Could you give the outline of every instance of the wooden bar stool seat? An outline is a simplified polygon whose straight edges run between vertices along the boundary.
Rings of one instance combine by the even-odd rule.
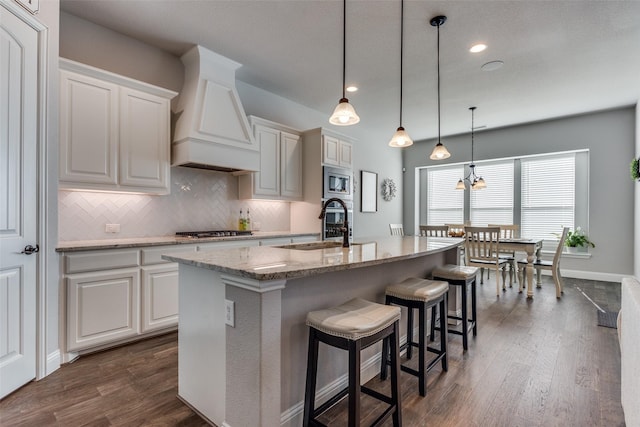
[[[449,285],[446,281],[437,281],[419,278],[409,278],[399,283],[386,287],[386,304],[393,304],[407,307],[408,311],[407,320],[407,341],[400,349],[406,349],[407,358],[411,360],[413,347],[418,347],[418,371],[404,365],[399,366],[401,370],[417,377],[419,381],[419,395],[426,396],[426,375],[437,363],[441,361],[443,371],[447,372],[447,338],[446,319],[441,319],[441,329],[445,332],[441,333],[440,349],[428,347],[426,343],[426,331],[427,327],[426,318],[427,311],[430,307],[433,312],[439,303],[441,310],[446,310]],[[383,343],[383,349],[381,367],[381,378],[386,379],[386,368],[389,363],[388,356],[388,348],[387,339]],[[418,310],[419,322],[419,334],[417,343],[413,339],[413,310]],[[438,356],[426,364],[426,351],[434,353]]]
[[[450,285],[462,287],[461,304],[462,302],[462,311],[461,316],[449,315],[444,316],[444,311],[440,311],[440,317],[462,321],[461,330],[456,329],[456,326],[448,325],[448,332],[454,334],[462,336],[463,346],[463,350],[468,350],[468,336],[469,330],[472,330],[473,336],[477,336],[477,312],[476,289],[476,279],[478,268],[473,267],[448,264],[437,268],[432,273],[433,280],[446,280]],[[434,331],[440,329],[435,326],[435,311],[432,312],[431,333],[431,339],[433,342]],[[468,286],[471,286],[471,316],[469,318],[467,296]]]
[[[349,406],[348,426],[360,426],[360,393],[362,392],[389,405],[372,425],[379,425],[391,415],[393,419],[393,426],[402,426],[399,381],[400,364],[399,357],[399,322],[401,311],[399,307],[393,307],[356,298],[336,307],[308,313],[306,323],[309,327],[309,342],[303,426],[323,426],[316,418],[348,394]],[[316,409],[315,403],[319,342],[349,351],[348,386]],[[387,396],[360,384],[360,351],[382,340],[391,343],[391,397]]]

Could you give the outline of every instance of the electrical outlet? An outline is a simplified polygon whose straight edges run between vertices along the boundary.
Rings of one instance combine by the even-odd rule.
[[[235,327],[235,305],[234,301],[226,300],[225,301],[225,324],[231,326],[231,327]]]
[[[105,232],[108,233],[119,233],[120,231],[120,224],[108,224],[108,222],[105,226]]]

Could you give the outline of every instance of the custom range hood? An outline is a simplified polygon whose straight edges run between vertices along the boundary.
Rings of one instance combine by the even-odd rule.
[[[235,86],[235,71],[242,65],[200,46],[195,46],[181,57],[185,70],[185,81],[178,101],[176,126],[172,146],[172,166],[181,166],[230,172],[259,171],[259,148],[252,136],[251,130]]]

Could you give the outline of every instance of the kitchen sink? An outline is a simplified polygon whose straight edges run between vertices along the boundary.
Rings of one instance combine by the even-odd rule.
[[[276,247],[280,248],[296,250],[311,250],[328,249],[333,248],[342,247],[342,241],[317,241],[319,242],[302,243],[277,246]],[[353,241],[350,245],[358,245],[361,243],[353,243]]]

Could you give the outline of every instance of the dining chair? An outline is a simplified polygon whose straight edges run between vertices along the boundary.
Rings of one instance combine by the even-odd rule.
[[[441,237],[448,237],[448,233],[449,227],[446,225],[419,225],[420,232],[420,236]]]
[[[533,266],[536,270],[536,273],[539,274],[541,270],[549,270],[552,274],[556,289],[556,297],[560,299],[563,292],[563,288],[562,277],[560,271],[560,262],[567,234],[569,230],[569,227],[564,227],[552,261],[538,259],[533,262]],[[524,282],[524,271],[528,264],[527,259],[518,260],[518,276],[521,290]]]
[[[509,285],[511,288],[514,280],[514,274],[517,281],[518,277],[518,268],[515,255],[515,251],[500,249],[499,252],[500,257],[509,261]],[[488,227],[500,227],[500,240],[509,239],[514,239],[519,237],[519,225],[515,224],[488,224]],[[487,278],[489,275],[489,270],[487,270]],[[481,269],[481,275],[484,273]]]
[[[389,224],[390,228],[391,235],[394,236],[404,236],[403,225],[401,224]]]
[[[495,270],[496,275],[496,294],[499,298],[500,292],[500,275],[497,273],[501,272],[502,280],[502,288],[505,290],[506,273],[504,268],[508,261],[500,258],[499,253],[500,227],[475,227],[467,226],[465,229],[465,258],[467,266],[491,269]]]

